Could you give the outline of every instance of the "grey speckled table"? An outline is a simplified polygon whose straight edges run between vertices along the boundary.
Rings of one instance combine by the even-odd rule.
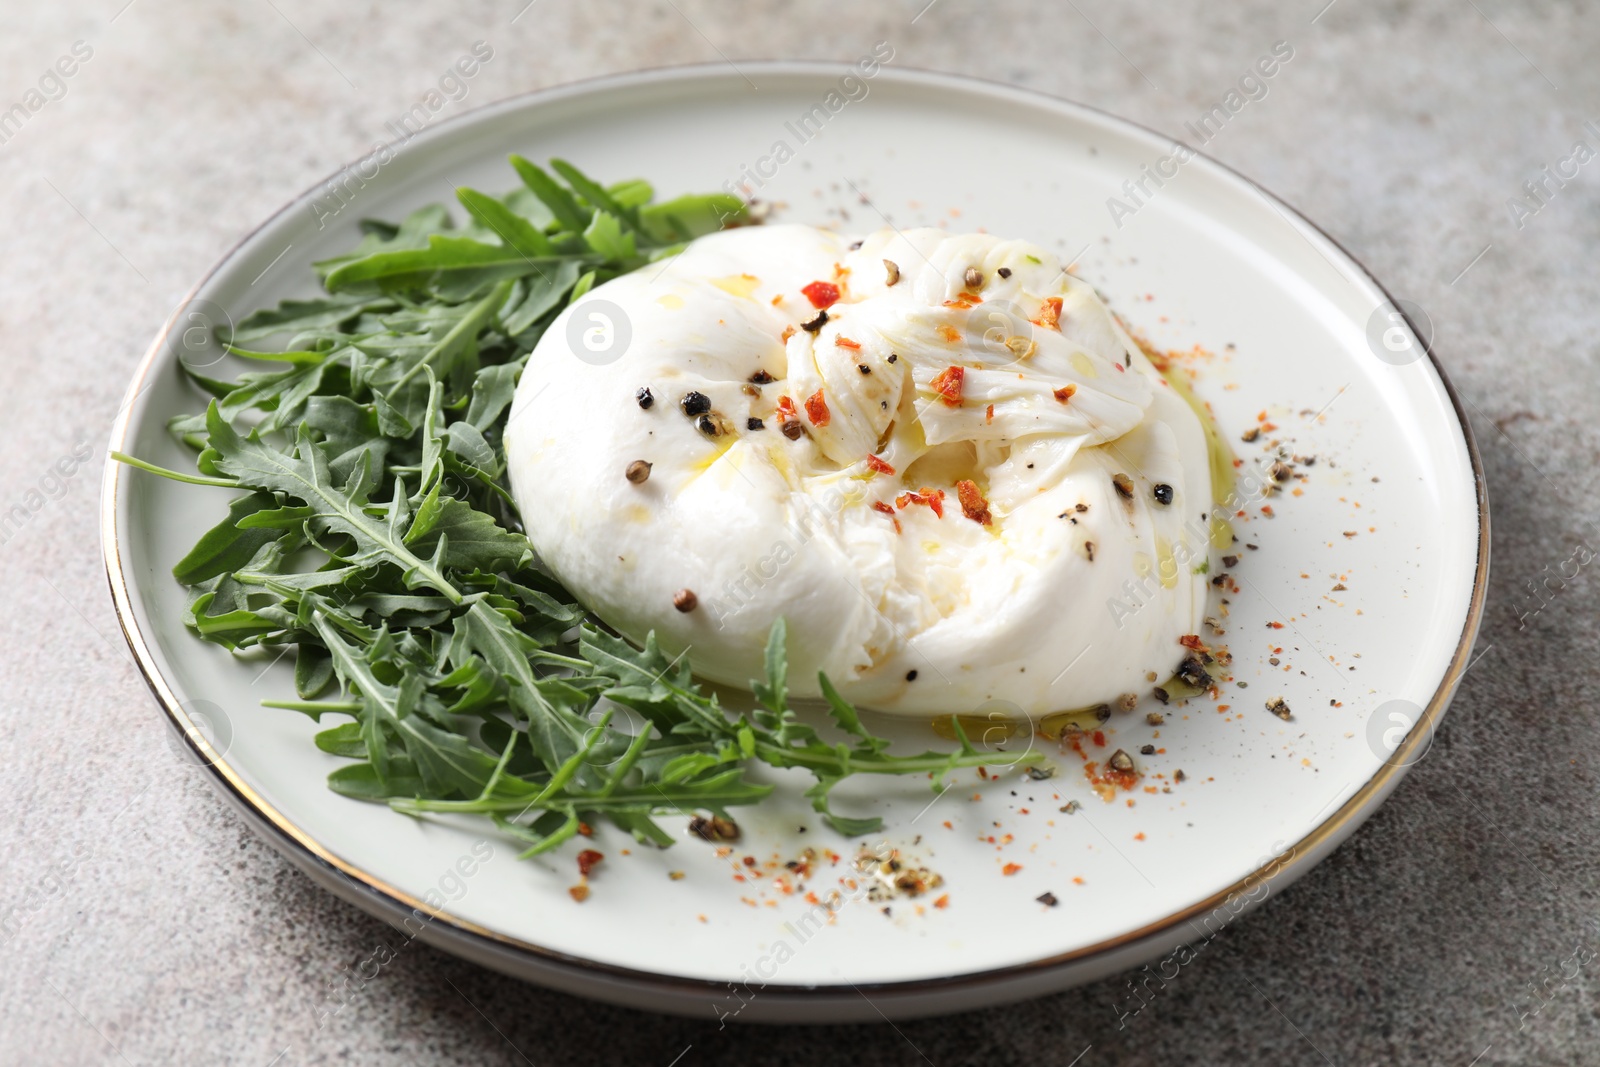
[[[1600,10],[1580,2],[1309,0],[1212,6],[1107,1],[985,7],[953,0],[875,4],[584,2],[505,0],[406,5],[97,0],[45,5],[7,0],[0,11],[0,112],[46,83],[21,129],[0,127],[0,339],[0,511],[24,509],[0,534],[0,910],[0,1062],[24,1064],[583,1063],[1035,1063],[1130,1064],[1600,1064],[1600,1021],[1587,958],[1600,951],[1597,856],[1596,577],[1555,578],[1564,561],[1600,546],[1600,406],[1594,254],[1600,243],[1600,160],[1530,199],[1522,184],[1600,138],[1583,124],[1600,118]],[[496,48],[462,106],[594,74],[675,63],[777,56],[842,59],[889,38],[901,64],[971,73],[1083,100],[1177,135],[1278,38],[1294,42],[1295,64],[1207,149],[1300,207],[1434,319],[1442,358],[1471,409],[1493,492],[1495,570],[1480,652],[1434,750],[1367,826],[1319,868],[1236,927],[1123,1030],[1116,1023],[1117,981],[1013,1007],[889,1028],[737,1029],[598,1006],[514,982],[417,946],[320,1031],[314,1008],[330,980],[391,936],[387,927],[322,893],[264,846],[168,748],[164,725],[121,645],[98,559],[96,506],[103,437],[141,348],[191,283],[243,233],[293,194],[362,151],[477,39]],[[79,41],[71,78],[43,77]]]

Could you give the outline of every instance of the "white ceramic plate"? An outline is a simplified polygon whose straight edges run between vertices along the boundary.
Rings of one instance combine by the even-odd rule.
[[[1307,870],[1367,818],[1424,749],[1468,660],[1486,586],[1488,535],[1481,470],[1463,417],[1437,366],[1376,281],[1322,233],[1248,181],[1203,157],[1164,165],[1170,140],[1096,111],[996,85],[888,68],[836,97],[821,134],[800,142],[795,121],[840,88],[844,67],[747,63],[743,77],[725,67],[676,69],[602,80],[505,101],[428,130],[381,167],[344,182],[348,207],[316,188],[288,205],[225,257],[150,349],[112,435],[112,446],[173,467],[189,462],[163,431],[167,417],[204,404],[178,371],[186,326],[315,292],[310,262],[348,248],[360,216],[395,218],[464,184],[500,190],[515,183],[504,156],[567,157],[606,181],[643,175],[664,195],[718,188],[785,142],[793,154],[758,193],[786,205],[780,217],[858,231],[926,223],[1026,237],[1056,249],[1161,348],[1207,348],[1197,387],[1232,441],[1263,412],[1291,451],[1317,458],[1262,517],[1253,502],[1226,624],[1236,680],[1219,697],[1170,708],[1158,739],[1140,710],[1107,723],[1110,747],[1161,749],[1141,760],[1154,787],[1099,800],[1070,752],[1054,781],[964,779],[930,809],[926,783],[890,783],[875,807],[889,817],[883,840],[942,873],[946,885],[916,901],[864,902],[825,864],[809,888],[847,897],[830,924],[767,876],[735,881],[746,853],[765,865],[813,844],[850,856],[857,846],[822,828],[789,782],[774,802],[742,816],[746,839],[726,860],[695,839],[657,853],[607,832],[595,844],[610,856],[581,906],[565,890],[576,881],[570,853],[519,863],[514,845],[473,823],[419,822],[329,793],[323,779],[340,762],[313,747],[311,721],[257,703],[292,692],[289,664],[242,663],[186,634],[170,566],[224,509],[227,492],[177,485],[111,464],[104,487],[104,551],[121,623],[158,699],[226,793],[289,858],[332,891],[444,949],[541,984],[646,1008],[774,1020],[847,1020],[944,1012],[1046,993],[1202,943],[1248,906]],[[1145,165],[1175,173],[1118,226],[1106,205]],[[877,722],[902,746],[939,744],[924,726]],[[1267,713],[1265,700],[1282,695],[1295,711],[1287,723]],[[1264,455],[1260,443],[1235,446],[1252,465]],[[1064,603],[1063,610],[1107,611],[1107,605]]]

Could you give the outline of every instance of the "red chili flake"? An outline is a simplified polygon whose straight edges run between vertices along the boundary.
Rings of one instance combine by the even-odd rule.
[[[944,894],[934,900],[933,905],[936,909],[945,909],[949,903],[949,894]]]
[[[1002,874],[1006,876],[1011,876],[1022,870],[1023,866],[1016,863],[1012,862],[1004,865],[1002,869]]]
[[[991,525],[992,518],[987,502],[974,482],[970,480],[961,480],[956,483],[957,495],[965,517],[982,525]]]
[[[1073,384],[1069,384],[1053,391],[1054,398],[1061,403],[1067,403],[1076,394],[1076,386]]]
[[[1062,306],[1062,300],[1058,297],[1052,297],[1045,300],[1041,306],[1039,313],[1039,318],[1031,320],[1034,324],[1047,328],[1059,329],[1059,322]]]
[[[953,364],[941,372],[929,383],[932,390],[939,395],[944,403],[951,408],[961,406],[965,367]]]
[[[587,877],[593,868],[601,862],[604,858],[603,854],[598,851],[590,849],[581,851],[577,856],[577,860],[580,876]]]
[[[1183,646],[1192,649],[1198,650],[1204,647],[1201,638],[1197,635],[1183,635],[1178,639],[1178,643]]]
[[[797,332],[796,327],[791,324],[785,328],[780,338],[780,342],[786,345],[788,340]]]
[[[943,517],[943,501],[945,497],[944,491],[923,486],[919,491],[903,493],[897,497],[895,503],[898,508],[903,509],[911,504],[922,504],[930,507],[938,519]]]
[[[577,832],[580,835],[586,837],[593,837],[593,832],[592,827],[585,822],[580,821]]]
[[[1260,509],[1262,514],[1270,518],[1274,516],[1274,509],[1269,505],[1263,505]]]
[[[808,417],[812,424],[819,427],[826,426],[830,420],[830,413],[825,401],[823,390],[819,388],[814,394],[805,400],[805,409]]]
[[[869,453],[866,458],[866,462],[869,469],[877,473],[892,475],[895,473],[895,468],[874,454]]]
[[[901,533],[901,525],[898,519],[895,515],[894,508],[888,504],[881,501],[876,501],[871,506],[873,510],[890,516],[897,534]]]
[[[938,332],[943,339],[952,344],[961,341],[961,336],[960,331],[949,325],[943,325],[938,328]]]
[[[853,350],[859,350],[862,346],[852,339],[842,336],[836,336],[835,346]]]
[[[818,309],[826,309],[838,301],[840,297],[839,287],[829,282],[819,281],[814,281],[801,288],[801,292],[806,296],[814,307]]]
[[[776,413],[781,421],[785,421],[796,416],[796,409],[792,398],[786,395],[779,397],[776,406]]]
[[[986,412],[985,419],[986,423],[992,423],[994,416],[994,404],[989,404],[986,408]]]
[[[581,903],[585,901],[590,894],[589,886],[581,884],[569,887],[568,892],[575,901]]]
[[[1097,747],[1105,747],[1106,743],[1105,735],[1103,731],[1097,730],[1092,734],[1092,740]]]

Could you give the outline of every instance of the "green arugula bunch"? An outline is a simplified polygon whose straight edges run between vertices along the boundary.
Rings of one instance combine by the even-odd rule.
[[[224,339],[231,355],[269,367],[225,381],[189,374],[212,398],[204,413],[172,419],[171,434],[196,452],[197,475],[169,470],[117,453],[121,462],[180,481],[244,491],[173,570],[191,593],[186,623],[200,638],[236,651],[294,647],[297,700],[263,702],[309,715],[349,717],[315,736],[320,749],[353,761],[329,775],[333,791],[409,813],[445,812],[486,814],[536,854],[556,847],[601,817],[656,846],[673,843],[655,817],[753,804],[774,788],[746,777],[752,764],[806,769],[816,780],[807,795],[831,827],[849,836],[875,831],[882,821],[831,812],[829,791],[853,773],[928,775],[939,790],[948,771],[994,760],[973,748],[956,720],[957,751],[892,756],[823,676],[820,686],[843,740],[828,744],[788,706],[783,622],[770,632],[764,679],[751,682],[759,705],[747,715],[732,714],[693,680],[689,663],[666,658],[652,636],[638,649],[608,630],[537,566],[506,487],[502,437],[516,385],[539,338],[564,307],[596,285],[666,255],[744,213],[739,199],[718,193],[659,202],[643,180],[602,187],[562,160],[550,161],[560,180],[518,156],[510,157],[524,185],[502,197],[457,190],[471,222],[458,230],[441,204],[420,209],[398,224],[363,221],[363,240],[347,255],[314,264],[328,295],[253,313]],[[249,347],[281,334],[290,338],[283,352]]]

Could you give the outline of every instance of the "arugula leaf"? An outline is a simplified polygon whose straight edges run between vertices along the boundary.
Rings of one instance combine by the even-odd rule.
[[[336,293],[364,283],[385,283],[400,289],[436,284],[451,272],[470,272],[473,279],[504,278],[536,273],[561,262],[564,257],[552,255],[528,256],[514,247],[488,244],[469,238],[433,234],[424,248],[379,252],[338,266],[328,274],[325,283],[330,292]]]
[[[701,196],[685,196],[663,203],[644,206],[639,211],[641,229],[653,240],[664,245],[676,244],[715,232],[731,222],[740,223],[747,218],[747,209],[743,200],[730,194],[719,193]]]
[[[230,502],[228,516],[201,537],[200,541],[173,567],[173,575],[181,584],[192,585],[241,569],[249,563],[262,546],[281,537],[281,532],[268,529],[242,529],[238,524],[248,517],[274,506],[274,498],[268,493],[254,492]]]
[[[286,300],[275,308],[261,309],[249,315],[224,339],[235,345],[250,343],[280,333],[335,332],[342,326],[363,313],[393,307],[393,301],[387,298],[346,294],[308,301]]]
[[[243,486],[287,494],[306,503],[305,521],[317,532],[334,532],[348,535],[355,541],[356,553],[345,558],[360,563],[387,561],[401,567],[409,588],[425,584],[458,603],[462,597],[433,560],[421,558],[406,545],[398,526],[403,524],[398,502],[390,508],[390,523],[374,517],[366,508],[369,486],[365,485],[366,466],[342,488],[331,485],[326,457],[302,428],[293,454],[280,451],[263,442],[255,431],[243,438],[222,417],[214,400],[206,413],[209,442],[198,463],[204,473],[231,475]]]
[[[512,210],[502,201],[469,188],[457,189],[457,197],[474,219],[497,234],[504,244],[528,258],[541,258],[555,255],[555,248],[546,236],[526,219]]]
[[[581,209],[572,194],[558,184],[543,170],[519,155],[512,154],[510,162],[528,188],[552,213],[563,230],[580,233],[587,227],[589,214]]]

